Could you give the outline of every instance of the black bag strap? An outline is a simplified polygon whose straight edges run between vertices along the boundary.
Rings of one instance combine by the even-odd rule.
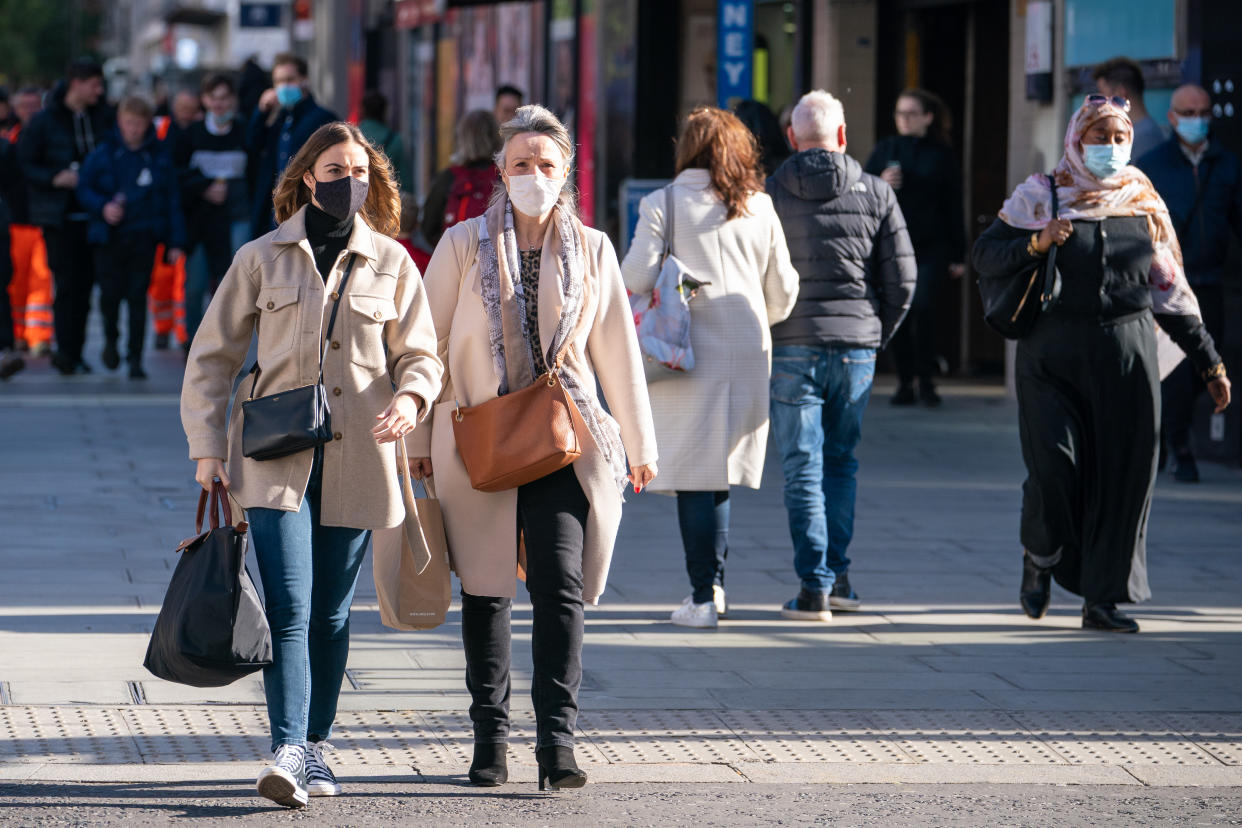
[[[1041,292],[1041,304],[1043,309],[1047,309],[1054,299],[1054,294],[1056,278],[1056,257],[1058,245],[1054,243],[1050,247],[1045,265],[1044,277]],[[1056,219],[1059,215],[1059,204],[1056,181],[1053,175],[1047,175],[1051,192],[1051,218]]]
[[[341,300],[344,298],[346,285],[355,263],[357,254],[351,252],[341,279],[336,291],[336,295],[324,337],[319,366],[319,373],[318,382],[322,384],[323,372],[323,364],[334,327]],[[248,398],[253,399],[261,369],[257,359],[250,372],[253,376],[252,386]]]

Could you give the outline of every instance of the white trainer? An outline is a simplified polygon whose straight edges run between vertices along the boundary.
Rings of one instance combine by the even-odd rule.
[[[332,746],[326,742],[321,741],[308,743],[306,757],[306,788],[309,796],[338,796],[341,792],[341,786],[326,761],[323,754],[325,750],[332,750]]]
[[[306,751],[303,746],[282,744],[275,751],[273,763],[262,770],[257,779],[256,788],[260,795],[283,806],[291,808],[302,808],[308,803],[308,793],[306,787]]]
[[[722,619],[727,617],[728,611],[728,605],[726,591],[719,585],[713,585],[713,602],[716,608],[717,616]],[[692,602],[692,595],[684,597],[683,604]]]
[[[693,603],[692,598],[687,598],[679,608],[673,611],[670,618],[672,624],[679,626],[710,629],[718,627],[718,616],[717,607],[714,601],[705,602],[700,604]]]

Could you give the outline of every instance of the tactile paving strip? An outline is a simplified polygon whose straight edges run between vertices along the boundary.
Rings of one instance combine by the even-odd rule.
[[[138,747],[119,711],[106,708],[0,706],[0,761],[35,761],[65,763],[138,763],[142,761]]]
[[[154,764],[192,762],[257,761],[270,755],[269,727],[265,711],[258,708],[233,706],[223,707],[184,706],[178,708],[168,707],[136,706],[122,711],[145,762]]]
[[[422,716],[428,727],[428,731],[437,741],[440,747],[435,761],[440,764],[469,764],[473,757],[473,725],[467,713],[423,712]],[[520,757],[531,757],[527,760],[532,764],[535,739],[534,720],[521,713],[513,713],[510,718],[509,751],[511,760],[518,761]]]
[[[717,714],[763,761],[787,762],[911,763],[912,759],[861,714],[847,711],[788,710],[766,711],[726,710]]]
[[[1066,760],[1039,739],[1019,726],[1016,721],[1001,711],[868,711],[864,716],[918,762],[936,764],[1066,764]]]
[[[712,711],[640,710],[591,712],[580,715],[579,725],[611,763],[720,763],[761,761],[761,757],[749,749],[741,738]]]
[[[1171,727],[1227,765],[1242,765],[1242,714],[1230,713],[1174,713],[1161,716]]]
[[[1168,726],[1160,715],[1142,713],[1069,712],[1016,712],[1011,714],[1021,727],[1031,732],[1072,764],[1113,765],[1219,765],[1213,756]]]

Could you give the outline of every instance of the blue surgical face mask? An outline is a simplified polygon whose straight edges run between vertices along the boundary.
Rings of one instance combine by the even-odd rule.
[[[1205,117],[1179,117],[1175,129],[1179,137],[1188,145],[1195,146],[1207,139],[1209,131],[1209,119]]]
[[[1125,144],[1110,144],[1092,145],[1088,144],[1083,146],[1084,163],[1088,170],[1099,179],[1104,180],[1112,177],[1121,171],[1130,161],[1132,145],[1126,142]]]
[[[300,86],[291,84],[287,85],[283,85],[276,86],[276,94],[278,101],[283,108],[291,108],[297,104],[303,97],[303,92]]]

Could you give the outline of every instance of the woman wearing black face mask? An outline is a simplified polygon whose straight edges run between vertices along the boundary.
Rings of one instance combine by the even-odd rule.
[[[182,394],[182,418],[199,482],[206,488],[217,477],[246,511],[273,638],[275,663],[263,672],[275,760],[258,776],[258,793],[285,806],[301,807],[309,796],[341,792],[322,751],[331,729],[347,658],[349,609],[370,529],[396,526],[404,517],[392,443],[408,434],[440,393],[442,366],[436,355],[436,338],[420,275],[402,246],[390,237],[398,226],[399,198],[389,162],[351,124],[332,123],[318,129],[290,162],[274,195],[278,229],[241,248],[207,311],[191,347]],[[258,333],[258,374],[240,385],[244,396],[267,396],[322,381],[329,403],[333,439],[324,445],[272,460],[242,456],[242,406],[235,400],[230,423],[224,422],[230,391],[254,333]]]

